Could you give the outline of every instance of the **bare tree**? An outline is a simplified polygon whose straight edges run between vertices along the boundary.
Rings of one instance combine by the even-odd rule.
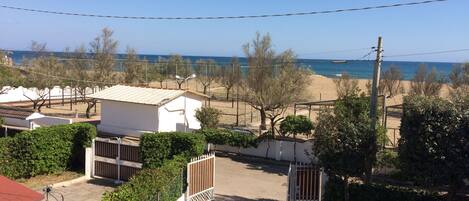
[[[56,57],[53,54],[47,55],[46,48],[46,44],[36,43],[38,42],[33,41],[31,46],[31,50],[37,55],[37,57],[27,60],[28,66],[28,70],[26,76],[27,80],[25,84],[26,87],[31,89],[36,93],[33,95],[26,93],[26,92],[22,94],[33,103],[33,109],[37,109],[40,113],[42,107],[45,103],[48,96],[49,100],[50,100],[52,88],[60,82],[60,74],[63,67]]]
[[[203,93],[207,95],[207,90],[211,85],[212,83],[216,81],[218,75],[219,69],[219,68],[214,60],[210,59],[206,60],[200,60],[196,61],[195,70],[195,71],[197,75],[196,79],[203,85]]]
[[[153,64],[149,65],[148,74],[148,80],[151,81],[155,81],[159,82],[160,86],[160,88],[163,88],[163,83],[167,78],[168,80],[168,60],[167,60],[163,58],[158,58],[158,60]]]
[[[183,79],[176,79],[178,85],[178,89],[181,89],[182,84],[186,81],[184,78],[189,77],[192,73],[192,62],[188,59],[183,59],[182,56],[178,55],[173,55],[169,58],[168,65],[168,70],[170,70],[170,75],[171,73],[174,77],[178,76]]]
[[[381,93],[379,94],[385,95],[389,98],[390,98],[398,94],[403,91],[402,82],[403,77],[398,67],[393,65],[391,65],[391,67],[384,72],[380,81],[380,83]]]
[[[334,79],[333,82],[335,83],[336,87],[337,94],[339,99],[341,99],[341,98],[353,95],[358,95],[359,91],[360,91],[358,87],[358,80],[354,79],[352,79],[350,75],[347,73],[342,73],[342,75],[338,78]]]
[[[228,100],[230,95],[231,89],[236,85],[240,83],[241,79],[241,67],[239,63],[239,61],[237,57],[233,57],[231,60],[231,64],[229,66],[225,66],[221,68],[220,77],[220,81],[222,86],[225,87],[226,91],[226,99]]]
[[[450,85],[450,97],[452,102],[456,103],[456,104],[464,107],[464,109],[465,109],[469,108],[469,105],[466,104],[469,103],[469,63],[462,64],[464,65],[454,67],[449,75]]]
[[[260,129],[266,129],[266,118],[270,119],[272,137],[275,137],[275,126],[286,109],[290,105],[295,101],[298,101],[306,85],[308,73],[304,72],[296,66],[296,57],[292,50],[288,50],[277,56],[272,48],[270,35],[261,36],[258,32],[255,39],[250,43],[244,45],[244,51],[248,60],[248,75],[243,84],[244,91],[246,92],[246,101],[254,108],[260,112],[261,118],[261,124]]]
[[[128,47],[126,51],[127,51],[127,54],[124,63],[123,61],[124,71],[124,79],[125,83],[130,84],[139,84],[145,82],[145,67],[145,63],[139,59],[136,50]]]
[[[114,72],[115,60],[115,55],[117,50],[118,42],[112,38],[113,31],[105,27],[102,31],[101,35],[97,36],[90,44],[91,48],[90,52],[93,60],[94,80],[96,80],[99,87],[104,87],[108,83],[112,83],[115,76]]]
[[[445,80],[444,81],[444,76],[441,75],[437,73],[436,69],[434,68],[429,72],[427,72],[427,68],[425,64],[421,64],[423,65],[420,65],[413,79],[411,80],[410,91],[409,93],[412,95],[435,96],[438,96]]]
[[[86,48],[82,45],[75,49],[68,64],[71,69],[71,75],[73,79],[71,86],[75,88],[75,93],[78,93],[81,101],[87,105],[86,112],[86,117],[88,118],[92,117],[90,115],[91,109],[96,106],[97,100],[87,98],[87,92],[92,89],[99,85],[94,81],[95,77],[92,65],[92,61],[89,59],[90,55],[86,53]]]

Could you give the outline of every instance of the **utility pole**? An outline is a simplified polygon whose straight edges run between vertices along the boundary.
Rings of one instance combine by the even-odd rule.
[[[378,92],[378,88],[380,77],[382,58],[382,39],[381,35],[378,39],[378,45],[376,49],[376,59],[374,67],[373,78],[372,82],[371,105],[370,111],[371,125],[371,129],[373,142],[370,147],[370,152],[375,153],[376,153],[377,149],[376,141],[377,137],[376,127],[377,119],[377,112]],[[372,167],[373,164],[369,161],[368,161],[365,170],[366,168],[365,176],[366,174],[366,181],[369,182],[371,181]]]
[[[371,104],[370,116],[371,120],[371,128],[374,133],[375,133],[376,127],[377,109],[378,95],[378,88],[380,77],[382,58],[382,37],[378,37],[378,45],[376,51],[376,59],[374,67],[373,78],[372,83]]]

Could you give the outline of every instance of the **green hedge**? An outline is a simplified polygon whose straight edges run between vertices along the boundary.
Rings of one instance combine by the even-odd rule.
[[[252,147],[257,147],[260,141],[255,135],[251,135],[237,132],[224,129],[205,129],[197,131],[198,134],[205,136],[206,141],[213,144],[220,145],[228,145],[236,147],[241,147],[245,148]]]
[[[93,138],[96,136],[96,130],[94,126],[90,124],[85,124],[80,123],[76,124],[63,125],[40,128],[30,131],[24,131],[11,138],[4,138],[0,139],[0,174],[13,178],[24,178],[61,171],[75,167],[79,163],[82,156],[80,154],[84,147],[89,147]]]
[[[166,160],[170,160],[174,156],[179,155],[187,159],[198,156],[203,154],[206,142],[203,136],[191,133],[177,132],[168,132],[166,133],[149,133],[145,134],[141,137],[140,146],[140,150],[144,169],[145,168],[156,168],[161,166]]]
[[[386,185],[374,184],[358,184],[354,183],[349,185],[349,200],[352,201],[415,201],[441,201],[445,200],[443,197],[433,194],[402,187]],[[343,194],[344,190],[344,184],[342,180],[330,176],[328,183],[327,181],[325,196],[324,194],[325,201],[333,201],[344,200]]]
[[[152,200],[157,200],[158,196],[160,201],[173,201],[178,199],[181,195],[184,184],[183,177],[181,173],[183,169],[186,165],[187,161],[185,156],[177,156],[170,160],[165,162],[161,167],[153,169],[143,169],[131,178],[130,181],[120,186],[113,192],[105,193],[102,200],[107,201],[129,201]]]

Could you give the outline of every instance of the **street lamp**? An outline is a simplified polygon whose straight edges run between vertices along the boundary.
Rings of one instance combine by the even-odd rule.
[[[183,110],[184,116],[184,132],[187,132],[187,124],[186,107],[186,98],[187,96],[185,92],[184,97],[184,112]],[[175,76],[176,80],[182,80],[182,82],[186,82],[191,79],[196,78],[196,74],[193,74],[185,78],[183,78],[177,75]]]

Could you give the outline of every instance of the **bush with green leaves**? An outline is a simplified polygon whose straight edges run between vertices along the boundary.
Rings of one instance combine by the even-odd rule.
[[[199,134],[205,136],[206,141],[213,144],[218,145],[229,145],[235,147],[249,148],[250,147],[257,147],[259,143],[259,140],[255,135],[242,133],[229,130],[225,129],[203,129],[196,132]]]
[[[312,121],[310,119],[303,115],[299,115],[297,116],[293,115],[289,115],[281,122],[280,127],[280,131],[282,135],[287,136],[291,134],[295,136],[298,134],[302,134],[309,135],[314,128]]]
[[[377,184],[362,184],[354,183],[350,184],[349,191],[349,200],[352,201],[420,201],[442,201],[445,199],[436,193],[432,193],[403,187],[387,185]],[[344,200],[344,186],[345,184],[342,179],[335,177],[330,177],[326,185],[324,197],[324,201],[337,201]]]
[[[171,201],[177,200],[181,195],[184,184],[182,172],[187,163],[186,157],[182,156],[174,156],[172,160],[166,161],[161,167],[155,168],[144,169],[140,171],[135,175],[126,183],[118,187],[115,191],[111,192],[105,193],[102,200],[105,201],[133,201],[148,200]]]
[[[336,102],[333,110],[327,109],[321,111],[318,117],[317,125],[314,132],[315,144],[313,151],[315,155],[319,160],[320,165],[323,166],[326,173],[331,176],[337,176],[347,182],[349,177],[361,177],[366,174],[365,181],[371,179],[371,171],[372,167],[375,163],[379,136],[384,134],[382,129],[378,129],[376,135],[371,131],[370,106],[369,97],[354,95],[346,96]],[[346,184],[345,188],[349,187]]]
[[[141,137],[140,146],[140,150],[144,169],[145,168],[156,168],[161,166],[167,160],[171,160],[174,156],[179,155],[188,159],[193,157],[198,156],[203,154],[206,142],[205,141],[204,136],[191,133],[177,132],[167,132],[165,133],[149,133],[145,134]]]
[[[400,168],[403,173],[407,175],[411,175],[416,182],[423,185],[449,185],[449,200],[453,199],[455,192],[460,188],[464,186],[463,178],[469,178],[469,111],[456,106],[451,102],[435,97],[426,97],[414,96],[404,98],[403,111],[401,122],[399,145],[399,152]]]
[[[216,128],[219,122],[219,118],[221,114],[221,113],[218,109],[207,107],[203,107],[201,108],[196,110],[196,119],[200,122],[201,126],[202,129],[209,128]]]
[[[4,138],[0,139],[0,174],[13,178],[26,178],[38,175],[52,173],[62,171],[68,169],[74,169],[82,163],[82,152],[84,147],[89,147],[93,138],[96,136],[96,130],[94,126],[90,124],[77,123],[75,124],[63,125],[39,128],[31,131],[24,131],[11,138]]]

